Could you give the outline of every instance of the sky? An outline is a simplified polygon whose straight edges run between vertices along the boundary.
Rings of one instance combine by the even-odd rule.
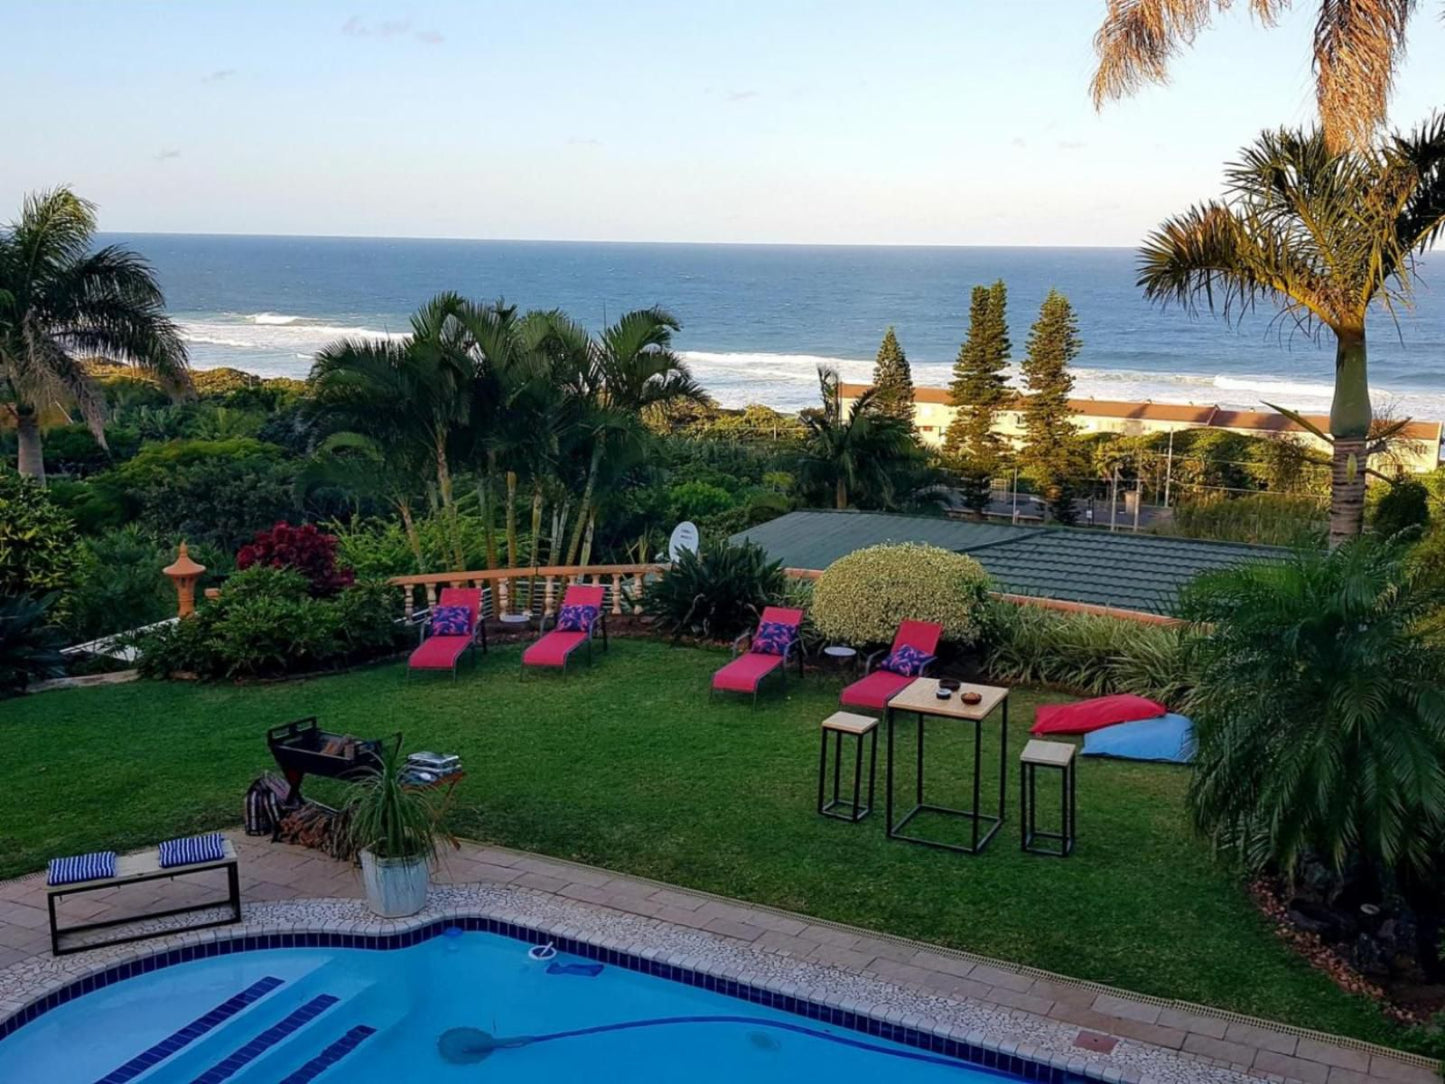
[[[1308,41],[1314,0],[1298,0],[1295,12],[1273,31],[1253,25],[1240,3],[1175,64],[1173,82],[1095,112],[1086,92],[1104,0],[693,0],[363,2],[0,0],[0,99],[8,103],[0,164],[0,219],[12,218],[25,192],[66,183],[101,206],[101,228],[113,231],[588,240],[967,245],[1131,245],[1163,218],[1219,191],[1222,164],[1263,127],[1311,122],[1314,112]],[[1442,104],[1438,73],[1445,69],[1445,23],[1421,7],[1391,119],[1409,126]]]

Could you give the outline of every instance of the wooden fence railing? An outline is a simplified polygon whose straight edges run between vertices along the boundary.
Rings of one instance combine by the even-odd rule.
[[[648,578],[665,574],[668,566],[660,563],[581,566],[546,566],[537,568],[482,570],[393,577],[389,582],[404,588],[404,614],[409,619],[422,600],[427,608],[436,604],[438,590],[444,587],[483,587],[483,615],[489,617],[511,612],[534,612],[548,617],[560,605],[562,592],[557,589],[571,583],[589,583],[604,586],[605,602],[613,615],[639,613],[641,593]],[[1176,625],[1182,622],[1172,616],[1071,601],[995,592],[994,597],[1017,604],[1070,613],[1119,618],[1147,624]],[[787,568],[784,574],[793,579],[816,580],[823,574],[819,570]]]

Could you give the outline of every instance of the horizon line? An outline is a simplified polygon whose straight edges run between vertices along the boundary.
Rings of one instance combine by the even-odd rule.
[[[550,238],[393,235],[379,234],[323,234],[225,231],[147,230],[109,228],[95,231],[100,235],[331,240],[422,241],[512,244],[679,246],[808,248],[977,249],[1063,249],[1109,251],[1132,250],[1136,245],[1049,244],[1024,242],[985,244],[862,242],[649,240],[629,239],[568,239]]]

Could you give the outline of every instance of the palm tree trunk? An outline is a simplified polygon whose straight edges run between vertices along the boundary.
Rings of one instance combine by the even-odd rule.
[[[1369,397],[1365,332],[1362,328],[1337,330],[1336,373],[1330,420],[1333,449],[1331,471],[1332,480],[1329,543],[1332,549],[1358,536],[1362,531],[1366,479],[1365,475],[1367,442],[1372,421],[1372,411]]]
[[[534,478],[531,511],[531,522],[530,565],[535,570],[539,565],[544,499],[542,482],[540,475]],[[540,615],[540,609],[536,603],[537,593],[537,579],[535,571],[529,580],[527,608],[534,614]]]
[[[603,440],[600,433],[593,450],[589,470],[578,510],[578,517],[567,552],[566,562],[569,566],[577,561],[585,528],[591,517],[592,503],[603,452]]]
[[[840,476],[835,480],[835,508],[838,510],[846,510],[848,506],[848,499],[846,482],[844,478]]]
[[[548,563],[551,567],[559,564],[559,547],[565,534],[570,512],[570,496],[564,499],[559,507],[554,509],[551,535],[549,539]]]
[[[518,478],[515,471],[509,470],[505,473],[506,493],[506,506],[504,516],[507,550],[507,563],[509,569],[516,569],[518,565],[518,545],[516,495]],[[517,582],[515,578],[508,578],[508,597],[512,612],[519,612],[519,601],[517,597]]]
[[[591,554],[595,529],[595,511],[587,515],[587,524],[579,563],[584,567],[589,563]]]
[[[487,455],[482,492],[482,508],[487,566],[489,570],[496,568],[499,564],[496,540],[495,522],[496,458],[494,451],[488,451]]]
[[[404,525],[405,534],[416,563],[416,570],[419,575],[427,572],[419,535],[410,506],[410,502],[404,499],[399,499],[396,503]]]
[[[42,441],[37,415],[31,407],[16,407],[18,447],[18,470],[21,476],[32,478],[43,486],[46,481]]]
[[[436,450],[436,467],[442,510],[447,525],[454,566],[454,571],[463,571],[465,567],[465,557],[461,540],[459,519],[453,495],[452,481],[445,449],[439,444]]]

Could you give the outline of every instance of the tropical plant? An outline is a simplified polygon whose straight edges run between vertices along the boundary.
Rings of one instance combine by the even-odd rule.
[[[878,545],[857,550],[832,563],[815,582],[811,615],[821,633],[833,640],[858,645],[889,643],[902,620],[913,619],[942,624],[946,640],[965,646],[977,643],[983,631],[988,601],[989,579],[982,567],[971,557],[933,546],[912,543]]]
[[[1001,600],[993,605],[988,622],[985,667],[994,680],[1010,684],[1046,685],[1087,697],[1129,692],[1170,704],[1180,703],[1191,682],[1185,663],[1182,634],[1177,628],[1118,617],[1060,612],[1040,606]]]
[[[897,338],[893,327],[889,325],[876,356],[872,385],[876,392],[876,403],[880,411],[912,425],[914,418],[914,389],[909,362]]]
[[[756,624],[763,607],[781,602],[786,580],[780,562],[769,560],[763,548],[747,541],[737,545],[722,544],[703,555],[685,549],[664,575],[647,584],[642,601],[644,612],[655,620],[655,627],[677,639],[685,635],[714,640],[729,640]]]
[[[64,671],[65,658],[59,650],[63,640],[59,631],[50,621],[50,612],[55,596],[49,595],[37,599],[27,595],[0,596],[0,697],[24,691],[32,680],[60,676]]]
[[[141,258],[123,247],[111,245],[92,251],[96,227],[95,206],[64,187],[27,196],[18,219],[0,232],[0,389],[17,425],[19,473],[45,482],[40,413],[53,405],[76,405],[99,443],[105,445],[103,399],[87,371],[85,359],[101,358],[124,362],[159,376],[178,393],[188,387],[186,352],[175,327],[164,314],[164,300],[154,274]]]
[[[332,596],[355,580],[352,569],[337,567],[336,554],[338,541],[336,536],[322,532],[313,524],[295,526],[282,522],[267,530],[258,532],[250,543],[240,549],[236,559],[237,569],[244,570],[257,566],[293,569],[306,577],[314,596]]]
[[[1069,403],[1074,381],[1067,368],[1082,347],[1073,310],[1066,297],[1051,289],[1029,334],[1025,357],[1021,366],[1028,393],[1023,398],[1024,443],[1017,459],[1026,477],[1044,497],[1055,520],[1068,524],[1076,521],[1075,499],[1078,479],[1085,473],[1086,461]]]
[[[1248,565],[1201,576],[1184,594],[1181,611],[1205,633],[1189,640],[1198,680],[1186,705],[1196,727],[1198,753],[1188,801],[1195,823],[1218,847],[1230,850],[1252,869],[1272,869],[1288,877],[1308,858],[1338,871],[1361,865],[1379,887],[1395,887],[1415,911],[1421,938],[1419,962],[1433,978],[1441,973],[1438,950],[1445,872],[1445,755],[1445,645],[1421,635],[1420,626],[1445,604],[1445,585],[1433,583],[1408,559],[1406,544],[1363,538],[1328,552],[1302,550],[1281,562]]]
[[[79,642],[148,625],[175,613],[175,591],[162,572],[173,557],[152,536],[137,524],[129,524],[83,542],[65,626]]]
[[[406,762],[399,745],[389,745],[382,751],[380,767],[354,782],[348,789],[344,812],[347,836],[354,850],[367,850],[380,859],[425,859],[429,862],[436,860],[440,841],[457,842],[441,828],[444,802],[437,790],[406,785],[404,777]]]
[[[819,367],[819,378],[823,409],[804,413],[806,429],[798,470],[804,484],[822,490],[831,490],[836,509],[848,509],[851,496],[863,495],[887,507],[897,498],[897,480],[904,468],[910,468],[920,455],[909,425],[877,409],[875,389],[866,390],[844,413],[837,371]]]
[[[1383,537],[1390,537],[1408,528],[1424,528],[1430,523],[1429,492],[1423,482],[1403,476],[1372,487],[1367,499],[1367,517],[1372,531]]]
[[[1271,300],[1285,318],[1312,335],[1326,328],[1336,340],[1335,382],[1328,437],[1298,415],[1284,412],[1333,444],[1330,540],[1336,546],[1361,532],[1366,465],[1372,442],[1400,429],[1400,422],[1383,432],[1373,429],[1367,374],[1366,319],[1372,306],[1406,304],[1412,292],[1415,254],[1432,246],[1445,222],[1445,115],[1438,115],[1408,134],[1396,134],[1379,148],[1332,154],[1321,132],[1266,131],[1227,171],[1227,197],[1197,206],[1163,224],[1143,245],[1138,282],[1148,299],[1164,304],[1177,303],[1192,313],[1200,302],[1226,315],[1247,310],[1260,298]]]
[[[1181,499],[1172,507],[1170,519],[1157,521],[1150,526],[1150,533],[1208,540],[1279,546],[1322,545],[1327,533],[1328,509],[1323,499],[1307,495],[1261,492],[1234,497],[1206,496]]]
[[[0,471],[0,597],[68,591],[73,588],[79,558],[71,519],[52,502],[38,483],[7,471]]]
[[[1417,0],[1320,0],[1312,41],[1317,103],[1328,147],[1333,151],[1367,148],[1384,121],[1396,69],[1405,54],[1406,31]],[[1096,106],[1131,94],[1143,84],[1167,82],[1169,63],[1206,28],[1215,14],[1233,6],[1233,0],[1108,0],[1106,18],[1094,41],[1099,60],[1090,88]],[[1291,5],[1291,0],[1249,0],[1250,11],[1264,26],[1272,26]]]
[[[444,515],[453,528],[450,557],[456,570],[464,568],[454,490],[451,454],[455,433],[468,421],[471,403],[472,343],[465,321],[477,308],[452,292],[435,296],[412,316],[410,333],[397,339],[344,339],[318,352],[309,377],[316,403],[349,438],[332,437],[328,448],[335,450],[345,439],[351,449],[363,452],[361,470],[374,469],[378,488],[409,520],[415,497],[432,477]]]

